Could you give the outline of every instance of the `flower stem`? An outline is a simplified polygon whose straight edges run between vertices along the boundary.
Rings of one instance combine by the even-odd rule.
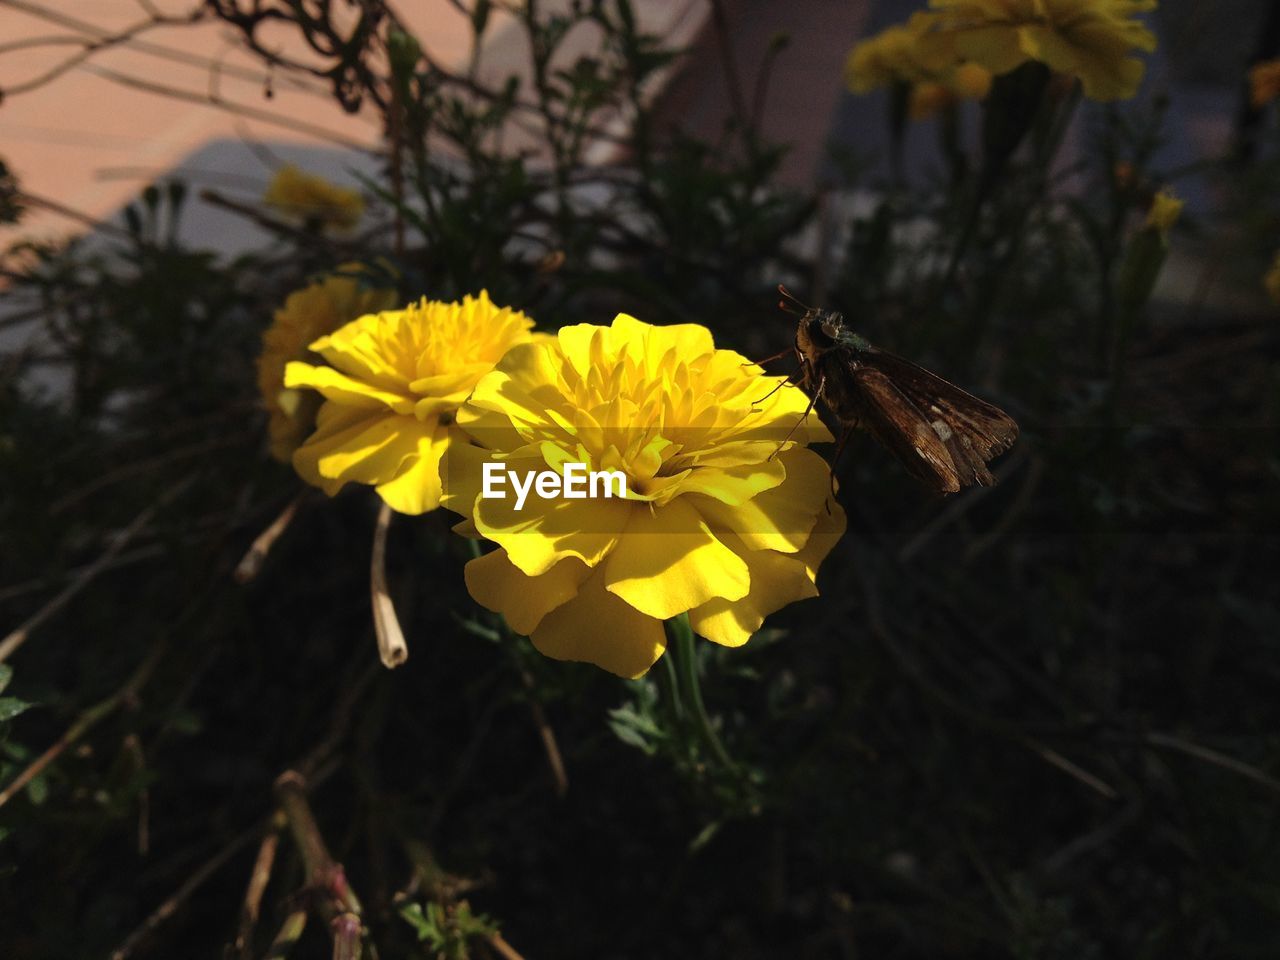
[[[714,729],[707,714],[701,693],[694,644],[694,637],[687,613],[683,613],[678,616],[666,621],[674,642],[675,652],[675,668],[686,706],[691,712],[699,733],[707,746],[719,763],[729,770],[735,769],[735,765],[725,749]]]

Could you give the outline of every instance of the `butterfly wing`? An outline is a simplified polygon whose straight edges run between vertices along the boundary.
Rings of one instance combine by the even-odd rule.
[[[972,459],[961,454],[959,464],[950,451],[955,443],[954,434],[949,432],[946,440],[926,415],[893,378],[872,364],[856,363],[849,368],[848,375],[861,393],[857,420],[917,479],[940,492],[957,493],[965,482],[976,482],[965,478],[973,472]]]
[[[980,466],[1008,449],[1018,436],[1018,427],[1015,421],[999,408],[970,394],[952,383],[905,359],[883,351],[875,350],[864,361],[882,370],[931,422],[941,421],[954,437],[955,445],[949,444],[949,449],[958,450],[965,462],[976,456]]]

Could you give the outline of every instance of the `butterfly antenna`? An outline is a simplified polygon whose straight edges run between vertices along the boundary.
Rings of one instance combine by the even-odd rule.
[[[781,282],[778,286],[778,291],[785,299],[779,303],[779,307],[783,310],[794,315],[801,316],[813,311],[813,308],[805,304],[793,295]],[[796,310],[787,303],[787,301],[800,308],[800,312]]]

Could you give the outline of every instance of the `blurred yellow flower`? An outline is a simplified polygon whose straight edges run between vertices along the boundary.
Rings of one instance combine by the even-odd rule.
[[[913,119],[928,117],[943,107],[967,99],[983,99],[990,90],[991,73],[981,65],[959,62],[953,45],[945,36],[930,31],[937,18],[925,13],[917,13],[903,26],[893,26],[856,45],[848,56],[845,67],[845,79],[850,90],[859,94],[883,86],[902,84],[910,86],[909,113]]]
[[[271,326],[264,332],[257,367],[259,389],[269,414],[270,453],[278,460],[287,463],[305,435],[312,429],[319,400],[318,395],[284,387],[284,372],[288,362],[307,358],[309,343],[362,315],[390,308],[396,299],[393,289],[368,286],[358,274],[364,268],[358,263],[347,263],[318,281],[290,294],[282,307],[275,312]]]
[[[909,116],[913,119],[922,119],[932,116],[942,109],[966,100],[984,100],[991,89],[992,78],[991,72],[977,64],[963,63],[955,67],[944,82],[925,81],[914,84],[911,89],[908,105]]]
[[[1162,235],[1167,235],[1179,218],[1183,209],[1184,202],[1176,197],[1171,191],[1161,190],[1154,195],[1145,222],[1145,227],[1158,231]]]
[[[1277,252],[1272,264],[1264,277],[1264,284],[1270,297],[1275,303],[1280,304],[1280,252]]]
[[[710,332],[700,325],[653,326],[620,314],[610,327],[583,324],[562,328],[554,340],[515,347],[478,385],[457,419],[478,446],[451,448],[446,505],[470,518],[460,526],[497,543],[500,548],[468,564],[465,573],[470,593],[551,658],[590,662],[623,677],[640,676],[661,656],[667,644],[663,621],[688,611],[694,631],[724,646],[743,645],[769,614],[794,601],[816,595],[816,569],[844,530],[844,512],[830,500],[827,463],[803,445],[831,439],[816,415],[800,421],[808,401],[801,390],[784,388],[736,352],[715,348]],[[528,498],[521,510],[511,497],[481,497],[481,460],[521,475],[563,471],[566,462],[625,475],[625,499]]]
[[[290,163],[276,171],[264,194],[263,201],[287,216],[308,224],[331,225],[342,230],[348,230],[356,226],[364,212],[364,202],[358,191],[338,186],[319,176],[308,173]]]
[[[862,93],[897,82],[910,83],[934,80],[955,65],[954,53],[948,44],[939,42],[928,31],[936,18],[924,13],[917,13],[903,26],[893,26],[858,43],[849,54],[845,66],[846,83],[852,92]]]
[[[1141,60],[1129,55],[1133,50],[1154,51],[1156,38],[1134,15],[1156,8],[1156,0],[930,0],[930,8],[937,15],[930,28],[953,41],[956,54],[962,59],[979,63],[997,75],[1006,73],[1028,61],[1040,61],[1053,70],[1080,79],[1086,96],[1102,102],[1133,97],[1146,69]]]
[[[1249,71],[1249,80],[1252,105],[1256,108],[1260,108],[1280,97],[1280,59],[1274,59],[1255,64]]]
[[[529,342],[533,321],[518,311],[494,305],[483,290],[478,297],[467,296],[461,303],[423,300],[407,307],[364,316],[313,342],[309,348],[322,355],[331,367],[291,361],[285,369],[285,387],[316,389],[325,399],[316,417],[316,431],[293,453],[293,464],[303,479],[333,495],[349,481],[374,485],[385,503],[401,513],[420,514],[438,507],[441,491],[439,461],[457,433],[454,414],[476,384],[513,345]]]

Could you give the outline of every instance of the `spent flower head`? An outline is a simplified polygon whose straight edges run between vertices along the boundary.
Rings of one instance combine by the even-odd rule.
[[[552,658],[590,662],[621,676],[641,675],[664,653],[664,620],[688,612],[694,631],[726,647],[744,644],[767,615],[797,599],[814,596],[817,567],[844,529],[844,513],[830,499],[827,463],[804,446],[831,436],[814,415],[801,422],[808,399],[732,351],[715,348],[710,332],[700,325],[653,326],[620,314],[609,327],[583,324],[562,328],[554,340],[515,347],[477,386],[458,419],[477,445],[450,449],[445,505],[468,517],[461,529],[496,542],[500,548],[468,564],[465,578],[471,594]],[[498,461],[513,474],[563,471],[569,462],[625,475],[625,496],[612,499],[531,498],[519,509],[511,497],[481,497],[481,462]]]
[[[456,435],[455,413],[475,385],[513,345],[530,342],[533,321],[517,310],[494,305],[484,290],[477,297],[466,296],[461,303],[423,300],[403,308],[366,315],[309,345],[329,363],[329,367],[294,361],[286,366],[285,387],[316,389],[325,399],[317,415],[315,432],[293,453],[293,464],[303,479],[332,495],[348,482],[372,484],[389,507],[405,514],[421,514],[439,505],[441,486],[438,464]]]

